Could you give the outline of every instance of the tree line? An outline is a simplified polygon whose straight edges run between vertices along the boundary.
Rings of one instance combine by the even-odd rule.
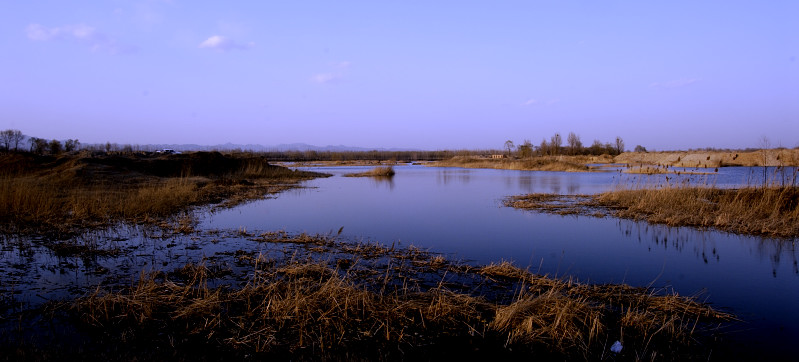
[[[65,152],[71,152],[77,150],[81,143],[76,139],[69,139],[63,142],[54,139],[50,140],[36,137],[27,137],[18,130],[9,129],[0,132],[0,146],[4,152],[16,151],[20,151],[20,146],[24,146],[26,139],[29,146],[29,152],[41,155],[47,154],[56,155]]]
[[[625,144],[622,138],[617,136],[613,143],[609,142],[603,143],[599,140],[594,140],[590,146],[585,147],[582,142],[580,136],[571,131],[566,138],[566,144],[564,145],[562,137],[560,133],[556,133],[548,140],[544,137],[538,146],[533,145],[529,139],[524,140],[522,144],[515,146],[512,140],[505,141],[504,148],[508,156],[513,155],[515,149],[516,155],[522,158],[536,156],[571,155],[592,155],[596,156],[607,154],[614,156],[625,152]],[[637,151],[644,147],[636,146]]]

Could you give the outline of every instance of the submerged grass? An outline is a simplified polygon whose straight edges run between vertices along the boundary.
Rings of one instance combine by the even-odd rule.
[[[394,359],[443,357],[508,356],[545,356],[561,359],[642,359],[695,357],[685,350],[717,325],[734,317],[676,293],[621,285],[591,285],[533,274],[508,262],[475,267],[458,264],[414,248],[375,247],[368,253],[387,260],[375,275],[373,264],[357,258],[342,269],[338,262],[289,259],[281,260],[236,254],[252,267],[237,287],[210,286],[219,273],[203,263],[186,265],[172,273],[143,273],[136,284],[119,291],[99,289],[71,304],[69,309],[86,332],[96,337],[99,345],[125,346],[136,351],[172,350],[178,357],[198,348],[231,357],[258,357],[290,356],[294,359]],[[266,232],[259,237],[305,245],[344,246],[326,237]],[[628,352],[616,355],[607,351],[615,340],[621,340]],[[354,247],[348,250],[336,248],[338,253],[361,255]],[[439,281],[429,279],[429,275],[443,275]],[[453,284],[453,280],[469,281]]]

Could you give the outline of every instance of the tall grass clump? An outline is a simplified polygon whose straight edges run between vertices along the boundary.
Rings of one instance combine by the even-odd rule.
[[[746,187],[737,189],[722,189],[711,187],[677,186],[668,186],[663,188],[621,189],[600,194],[596,199],[599,205],[614,208],[617,216],[638,219],[644,219],[654,223],[661,223],[674,226],[688,226],[713,227],[738,233],[771,235],[781,237],[799,237],[799,187],[789,186]]]
[[[368,171],[360,173],[353,173],[347,174],[344,176],[351,177],[392,177],[395,175],[395,171],[392,166],[379,166],[381,167],[376,167]]]

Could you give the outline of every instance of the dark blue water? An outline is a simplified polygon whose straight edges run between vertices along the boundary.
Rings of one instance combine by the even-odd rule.
[[[710,175],[666,176],[627,175],[617,171],[585,173],[519,171],[399,166],[393,179],[351,178],[340,176],[346,173],[365,171],[368,167],[313,168],[335,176],[307,182],[308,188],[285,192],[276,198],[251,203],[208,216],[203,223],[203,228],[281,230],[290,232],[331,233],[343,227],[345,237],[391,243],[411,244],[460,259],[481,263],[510,260],[535,272],[595,283],[627,283],[632,285],[672,288],[682,295],[695,295],[739,316],[744,322],[735,326],[731,338],[741,340],[749,351],[763,350],[783,356],[790,355],[789,342],[799,340],[799,272],[796,240],[783,240],[735,235],[719,231],[668,227],[620,219],[550,215],[502,207],[502,199],[508,196],[536,192],[567,194],[591,194],[611,189],[620,185],[646,186],[666,182],[716,185],[722,188],[756,184],[763,177],[761,168],[722,168]]]

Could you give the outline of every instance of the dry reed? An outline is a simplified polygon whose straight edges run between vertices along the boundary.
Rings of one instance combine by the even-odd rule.
[[[4,231],[23,232],[68,233],[76,230],[108,225],[118,221],[147,222],[164,219],[194,205],[225,201],[225,206],[251,199],[263,197],[266,193],[279,191],[298,181],[322,175],[305,172],[297,172],[271,165],[261,158],[239,159],[216,154],[180,155],[182,159],[121,157],[98,158],[73,156],[49,157],[21,153],[3,155],[0,161],[4,167],[0,175],[0,217]]]
[[[395,175],[395,171],[392,166],[383,166],[379,167],[376,167],[368,171],[360,173],[354,173],[346,174],[343,176],[350,177],[392,177]]]
[[[642,355],[668,354],[671,347],[690,345],[698,330],[711,323],[727,321],[732,318],[690,298],[621,285],[589,285],[532,274],[507,262],[480,267],[448,271],[486,277],[472,282],[480,284],[502,279],[496,290],[514,294],[507,303],[491,302],[484,296],[451,291],[438,282],[429,287],[407,284],[408,270],[393,272],[387,268],[385,277],[361,276],[357,272],[328,267],[325,263],[289,261],[283,263],[265,262],[261,256],[249,259],[255,268],[241,288],[208,287],[214,269],[201,264],[190,264],[170,274],[157,273],[143,274],[136,285],[119,292],[97,291],[73,303],[71,309],[85,323],[112,341],[180,349],[202,346],[249,355],[253,353],[264,356],[285,354],[341,358],[357,351],[362,356],[377,356],[424,350],[445,343],[465,352],[476,346],[500,350],[535,351],[571,358],[604,354],[608,348],[607,341],[619,339]],[[397,284],[396,277],[406,281]]]
[[[584,163],[590,162],[590,157],[584,156],[543,156],[519,159],[511,159],[507,158],[495,159],[457,156],[451,159],[428,164],[431,166],[440,167],[485,168],[492,169],[520,170],[543,171],[565,171],[572,172],[591,171]]]
[[[620,217],[639,219],[675,226],[713,227],[738,233],[761,234],[782,237],[799,237],[799,187],[748,187],[737,189],[721,189],[709,187],[680,187],[673,187],[618,190],[604,193],[595,198],[596,205],[616,209],[615,214]]]

